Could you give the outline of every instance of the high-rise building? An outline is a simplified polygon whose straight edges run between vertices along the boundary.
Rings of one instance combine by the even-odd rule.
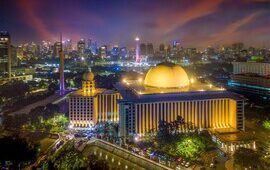
[[[127,58],[128,56],[128,49],[126,47],[122,47],[121,49],[120,47],[119,56],[121,58]]]
[[[59,57],[59,52],[61,49],[61,42],[55,42],[53,48],[53,57],[55,58]]]
[[[141,56],[140,52],[140,48],[139,41],[140,41],[139,37],[136,37],[135,39],[136,43],[135,54],[136,59],[135,57],[136,63],[140,63],[141,62],[141,58],[140,54]]]
[[[152,43],[147,43],[146,47],[147,51],[148,52],[146,52],[148,56],[150,56],[154,55],[154,48]]]
[[[111,55],[115,60],[119,55],[119,47],[116,45],[112,47],[114,48],[111,49]]]
[[[100,47],[99,50],[99,55],[101,59],[103,59],[107,58],[107,47],[108,46],[104,45]]]
[[[86,42],[86,46],[85,44],[86,48],[85,46],[86,49],[91,49],[92,41],[91,39],[87,39]]]
[[[60,35],[60,42],[59,57],[60,60],[59,65],[59,87],[60,95],[63,95],[65,92],[65,86],[64,71],[64,58],[65,60],[64,52],[63,48],[62,35]]]
[[[72,40],[70,39],[66,39],[68,40],[64,41],[63,46],[64,51],[68,53],[72,52],[73,48],[72,47]]]
[[[97,55],[98,53],[97,43],[96,42],[92,42],[90,48],[92,55]]]
[[[1,31],[0,34],[0,74],[4,75],[7,74],[9,78],[10,76],[11,78],[11,41],[9,33],[5,31]]]
[[[147,55],[147,47],[145,43],[141,43],[140,46],[140,55],[144,56]]]
[[[165,53],[165,45],[164,44],[160,44],[159,49],[160,53]]]
[[[84,54],[86,48],[86,44],[84,39],[82,39],[78,41],[77,46],[78,53],[81,55]]]

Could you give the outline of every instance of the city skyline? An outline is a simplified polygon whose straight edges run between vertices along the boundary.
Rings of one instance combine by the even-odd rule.
[[[247,46],[262,47],[269,47],[270,43],[269,39],[270,27],[269,16],[270,2],[265,0],[233,1],[214,0],[192,1],[170,1],[169,3],[165,1],[129,1],[116,1],[112,2],[100,1],[96,2],[92,1],[48,1],[32,1],[19,0],[5,1],[2,2],[1,16],[6,16],[1,19],[0,29],[9,31],[13,38],[11,43],[15,44],[33,41],[40,42],[43,40],[49,40],[54,41],[58,40],[59,32],[63,32],[63,39],[72,39],[76,41],[82,38],[91,38],[101,44],[117,44],[127,46],[135,46],[134,37],[139,36],[142,42],[152,42],[155,44],[170,42],[176,40],[180,42],[181,46],[198,48],[210,46],[226,45],[238,42],[244,42]]]

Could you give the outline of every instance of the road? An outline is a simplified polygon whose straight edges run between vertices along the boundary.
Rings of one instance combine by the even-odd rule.
[[[57,104],[62,101],[62,100],[66,98],[66,96],[60,96],[59,94],[55,93],[55,94],[48,97],[44,99],[31,104],[24,107],[16,111],[9,113],[9,115],[24,114],[28,114],[31,110],[31,109],[35,108],[39,106],[44,106],[50,103]]]

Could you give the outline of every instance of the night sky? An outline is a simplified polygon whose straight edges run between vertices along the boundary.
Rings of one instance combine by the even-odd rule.
[[[69,38],[76,41],[80,38],[90,38],[95,40],[100,44],[116,44],[130,46],[134,43],[134,39],[137,34],[141,38],[142,42],[151,42],[155,44],[177,40],[185,47],[201,47],[222,45],[241,41],[248,45],[259,47],[270,47],[270,0],[182,0],[88,0],[0,0],[0,30],[8,30],[12,36],[13,44],[23,43],[32,41],[39,42],[42,40],[57,40],[60,32],[62,32],[65,39]]]

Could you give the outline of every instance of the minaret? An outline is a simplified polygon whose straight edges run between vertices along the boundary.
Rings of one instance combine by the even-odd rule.
[[[63,95],[65,91],[65,87],[64,72],[64,54],[62,42],[62,32],[60,35],[60,43],[61,45],[59,53],[60,64],[59,65],[59,75],[60,75],[59,80],[60,90],[59,88],[60,92],[60,95]]]
[[[136,63],[140,63],[141,61],[140,55],[139,52],[140,52],[139,45],[139,41],[140,41],[139,37],[137,37],[135,38],[136,44]]]
[[[83,76],[82,87],[83,92],[87,95],[91,95],[90,96],[94,94],[95,94],[96,89],[95,86],[94,74],[93,73],[91,70],[91,68],[89,68],[87,74],[86,72]]]

